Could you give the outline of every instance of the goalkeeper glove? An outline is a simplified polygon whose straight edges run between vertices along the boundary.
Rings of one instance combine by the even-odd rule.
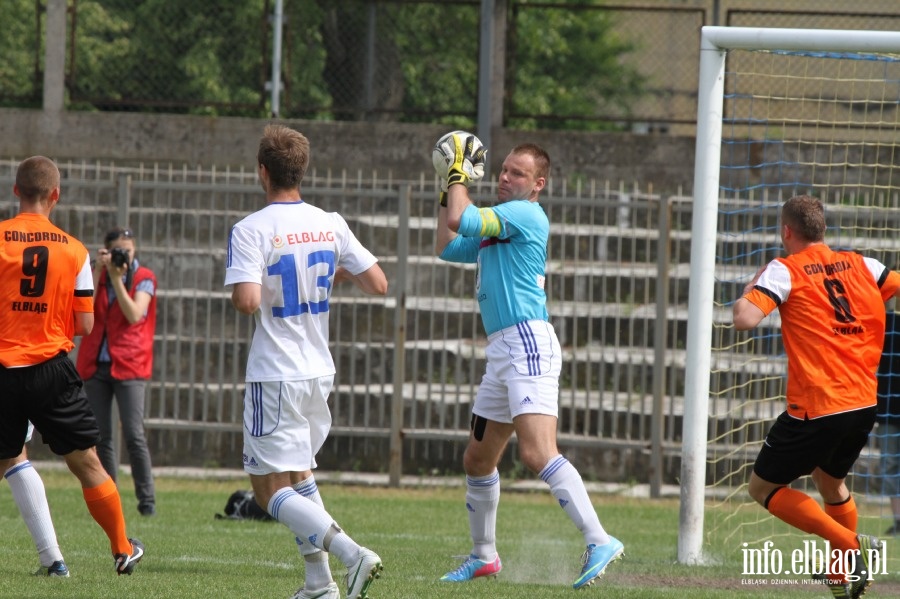
[[[470,181],[478,181],[483,177],[485,156],[487,151],[483,146],[475,147],[476,136],[470,135],[465,138],[459,135],[453,135],[454,149],[453,163],[449,166],[447,182],[448,186],[456,184],[469,185]]]
[[[439,194],[439,202],[440,206],[445,207],[449,206],[448,205],[447,200],[448,199],[448,195],[447,191],[442,190]]]

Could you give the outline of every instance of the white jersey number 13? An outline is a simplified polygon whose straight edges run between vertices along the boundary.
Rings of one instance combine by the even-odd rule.
[[[335,252],[331,250],[321,250],[308,254],[306,269],[311,270],[319,265],[327,265],[327,272],[308,278],[298,271],[294,254],[287,254],[280,256],[279,261],[267,267],[267,275],[272,276],[280,276],[282,280],[283,307],[276,306],[272,308],[273,317],[284,318],[299,315],[306,313],[317,314],[329,311],[329,297],[331,286],[330,280],[335,271]],[[308,282],[315,284],[313,288],[305,289],[305,296],[310,297],[318,295],[316,289],[324,289],[324,299],[318,301],[300,302],[300,284]]]

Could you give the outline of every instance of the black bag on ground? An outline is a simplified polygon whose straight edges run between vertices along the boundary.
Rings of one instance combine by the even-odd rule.
[[[239,490],[232,493],[227,502],[224,510],[225,514],[215,514],[216,519],[256,520],[267,521],[275,520],[271,515],[257,504],[253,491],[245,490]]]

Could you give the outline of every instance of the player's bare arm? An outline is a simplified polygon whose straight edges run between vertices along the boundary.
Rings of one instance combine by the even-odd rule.
[[[765,316],[764,312],[754,304],[743,297],[735,302],[733,309],[733,322],[735,329],[740,331],[753,329],[762,321]]]
[[[451,241],[456,238],[457,234],[448,227],[447,218],[447,208],[442,206],[439,210],[435,242],[435,254],[439,256]]]
[[[334,275],[334,284],[338,284],[348,282],[353,283],[354,276],[347,270],[343,267],[340,266],[336,268]]]
[[[463,212],[472,204],[467,187],[461,184],[450,185],[447,194],[447,206],[439,209],[437,232],[436,238],[435,253],[439,256],[450,242],[457,237],[457,232],[459,228]]]
[[[232,297],[232,304],[238,311],[244,314],[253,314],[258,310],[261,302],[261,285],[257,283],[252,283],[244,282],[242,283],[237,283],[233,286]]]
[[[447,192],[447,207],[446,211],[447,227],[454,233],[458,232],[463,212],[472,204],[469,194],[468,188],[462,184],[450,185]]]
[[[353,284],[365,293],[371,295],[386,295],[388,287],[386,276],[378,264],[374,264],[373,266],[357,275],[353,275],[343,267],[338,267],[335,272],[334,283],[349,282]]]
[[[751,281],[746,284],[742,292],[742,297],[737,300],[733,307],[733,323],[736,330],[749,330],[757,326],[766,315],[761,309],[744,297],[748,293],[752,290],[767,267],[763,265],[755,274]]]
[[[89,335],[93,328],[94,322],[94,312],[74,312],[74,328],[75,336],[85,336]]]

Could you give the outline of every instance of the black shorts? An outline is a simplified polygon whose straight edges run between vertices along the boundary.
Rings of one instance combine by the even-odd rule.
[[[832,477],[840,479],[845,478],[865,446],[875,421],[876,407],[869,408],[808,420],[802,420],[789,416],[786,411],[780,415],[768,433],[754,465],[754,472],[765,481],[776,484],[786,485],[803,476],[811,474],[817,467]]]
[[[65,455],[75,450],[86,450],[98,444],[100,436],[98,424],[88,404],[82,381],[72,361],[62,352],[56,357],[37,365],[14,368],[0,368],[0,459],[8,459],[18,456],[23,448],[27,431],[27,421],[31,421],[55,454]]]

